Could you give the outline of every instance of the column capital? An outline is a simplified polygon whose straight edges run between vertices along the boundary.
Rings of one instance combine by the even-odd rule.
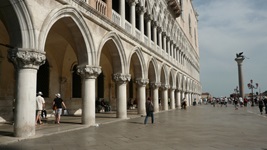
[[[172,90],[176,90],[177,89],[176,86],[173,86],[169,88]]]
[[[157,31],[160,33],[162,33],[162,28],[159,26],[157,26]]]
[[[138,2],[138,0],[126,0],[129,4],[134,5],[136,5]]]
[[[116,73],[117,74],[113,74],[113,79],[115,82],[124,83],[129,82],[131,78],[131,75],[130,74],[126,74]]]
[[[86,65],[84,66],[78,66],[77,69],[77,73],[81,76],[88,79],[93,79],[97,78],[97,77],[101,72],[101,67],[96,66],[92,66]]]
[[[32,69],[39,69],[39,65],[40,66],[44,64],[46,59],[45,52],[37,51],[32,49],[16,48],[14,49],[9,49],[8,52],[8,59],[13,63],[16,68],[23,69],[27,69],[25,68]]]
[[[170,85],[164,84],[166,85],[161,85],[161,88],[165,90],[166,90],[170,88]]]
[[[144,20],[151,21],[152,21],[152,17],[150,14],[146,14],[144,18],[146,19]],[[154,22],[152,22],[152,23],[153,23]]]
[[[143,6],[139,6],[141,7],[137,7],[137,9],[136,9],[139,14],[144,14],[146,12],[146,8]]]
[[[140,86],[145,86],[149,83],[149,79],[139,78],[134,80],[136,81],[135,82]]]
[[[161,84],[160,82],[155,83],[157,82],[152,82],[154,83],[150,83],[150,86],[154,89],[158,88],[162,85]]]

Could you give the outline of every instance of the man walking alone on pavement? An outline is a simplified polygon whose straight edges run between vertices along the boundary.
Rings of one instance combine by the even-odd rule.
[[[151,117],[152,125],[154,122],[154,116],[153,111],[154,113],[154,106],[151,100],[149,99],[151,98],[148,98],[146,104],[146,114],[147,114],[144,121],[144,124],[147,124],[147,121],[148,117]]]

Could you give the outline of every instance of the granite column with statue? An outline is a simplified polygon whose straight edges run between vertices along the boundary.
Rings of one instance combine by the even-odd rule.
[[[238,69],[238,73],[239,87],[240,95],[243,99],[244,97],[244,92],[243,79],[242,64],[243,60],[245,59],[243,55],[242,57],[242,53],[239,53],[235,59],[236,63],[237,61]]]

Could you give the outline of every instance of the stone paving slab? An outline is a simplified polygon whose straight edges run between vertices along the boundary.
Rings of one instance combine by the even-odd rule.
[[[136,117],[131,119],[103,124],[98,127],[92,127],[40,137],[21,141],[3,145],[0,145],[0,149],[13,150],[19,149],[23,150],[30,149],[47,150],[58,149],[71,150],[75,149],[80,150],[101,150],[105,149],[114,150],[134,150],[138,149],[145,150],[214,150],[263,150],[267,149],[267,114],[260,115],[257,107],[250,108],[240,108],[239,110],[235,110],[233,106],[225,107],[207,105],[191,106],[186,110],[176,109],[155,114],[155,124],[150,124],[150,119],[148,120],[149,124],[143,125],[144,117]]]

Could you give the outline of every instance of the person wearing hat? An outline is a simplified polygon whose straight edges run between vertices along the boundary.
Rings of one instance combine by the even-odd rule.
[[[56,96],[56,97],[53,102],[53,107],[55,107],[55,123],[58,124],[60,123],[60,117],[62,113],[62,107],[63,105],[66,110],[66,106],[65,104],[61,98],[61,95],[58,93],[54,95]]]
[[[41,96],[43,95],[42,92],[39,91],[37,94],[36,101],[36,126],[39,121],[39,124],[43,124],[41,118],[42,109],[43,111],[45,107],[45,102],[43,97]]]

